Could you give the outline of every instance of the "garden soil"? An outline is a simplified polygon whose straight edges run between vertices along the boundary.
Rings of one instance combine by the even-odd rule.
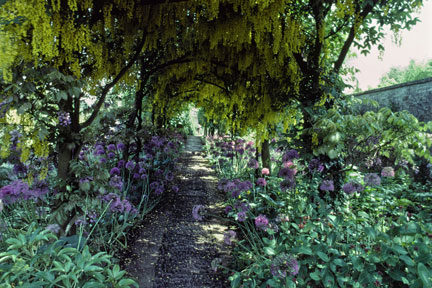
[[[229,257],[227,248],[223,242],[223,233],[228,229],[220,218],[207,216],[201,221],[194,220],[192,216],[192,209],[194,205],[204,205],[208,214],[223,216],[223,196],[215,189],[217,179],[203,157],[201,138],[191,135],[187,140],[186,148],[177,166],[177,179],[180,188],[178,193],[167,193],[156,209],[144,218],[145,222],[135,232],[135,236],[122,262],[122,266],[134,278],[138,281],[140,288],[182,288],[229,287],[226,275],[222,273],[221,269],[214,271],[211,264],[216,259],[221,259],[222,265],[227,264]]]

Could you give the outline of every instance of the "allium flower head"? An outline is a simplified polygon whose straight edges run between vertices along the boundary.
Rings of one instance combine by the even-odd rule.
[[[294,276],[298,274],[299,270],[299,266],[297,260],[293,257],[284,253],[281,253],[274,258],[271,265],[270,270],[273,276],[277,277],[282,279],[287,277],[287,275],[289,275]]]
[[[117,149],[120,150],[124,150],[126,148],[124,144],[121,142],[120,141],[117,145]]]
[[[110,174],[111,176],[116,175],[120,175],[120,169],[118,167],[114,167],[110,170]]]
[[[203,210],[206,208],[202,205],[196,205],[193,207],[192,214],[192,215],[195,220],[199,221],[203,220],[203,216],[200,214],[201,210]]]
[[[286,151],[282,158],[283,162],[287,162],[293,160],[293,159],[297,159],[299,158],[299,154],[298,153],[295,149],[291,149],[291,150]]]
[[[233,210],[234,209],[230,206],[226,206],[225,209],[225,213],[227,214]]]
[[[111,152],[110,151],[107,155],[108,159],[113,159],[115,157],[115,153]]]
[[[373,187],[381,185],[381,179],[377,173],[369,173],[364,176],[364,180],[366,185],[369,186]]]
[[[236,238],[236,232],[232,230],[228,230],[228,231],[224,233],[224,241],[226,245],[232,245],[232,241]]]
[[[297,169],[293,169],[285,167],[280,169],[278,176],[287,179],[293,179],[297,171],[295,170]]]
[[[117,167],[122,168],[124,167],[125,163],[125,161],[123,160],[119,160],[117,166]]]
[[[128,161],[125,166],[127,168],[125,169],[132,170],[135,168],[136,164],[134,161]]]
[[[261,214],[255,218],[255,226],[260,229],[265,230],[267,227],[269,223],[269,222],[266,216]]]
[[[261,172],[263,176],[264,175],[269,175],[270,173],[269,169],[267,168],[263,168]]]
[[[395,172],[393,168],[394,167],[384,167],[381,172],[381,176],[384,177],[393,177],[395,176]]]
[[[257,181],[257,185],[264,187],[268,184],[267,183],[265,179],[263,178],[258,178]]]
[[[116,145],[112,144],[110,144],[107,146],[107,150],[110,151],[112,151],[116,150]]]
[[[243,212],[239,212],[237,215],[237,220],[240,222],[242,222],[246,220],[246,212],[242,211]]]
[[[179,187],[178,186],[174,186],[171,188],[174,193],[178,193],[179,189]]]
[[[318,159],[312,159],[309,163],[308,167],[310,172],[312,173],[317,172],[321,173],[324,169],[324,167]]]
[[[334,184],[332,180],[323,180],[323,181],[320,186],[319,188],[323,191],[334,191]]]

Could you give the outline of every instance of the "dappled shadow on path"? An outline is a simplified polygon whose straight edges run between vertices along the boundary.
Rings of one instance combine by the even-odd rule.
[[[227,229],[220,220],[214,217],[208,217],[201,221],[195,221],[192,216],[192,209],[194,205],[204,205],[210,214],[221,214],[223,210],[221,202],[222,198],[215,188],[216,180],[201,153],[202,147],[200,139],[192,136],[188,138],[186,150],[177,166],[179,185],[180,190],[177,194],[171,193],[164,198],[162,205],[152,214],[132,248],[134,255],[126,268],[128,272],[137,278],[141,287],[167,288],[174,287],[230,287],[220,269],[216,272],[211,269],[211,262],[217,258],[226,258],[227,252],[223,244],[223,233]]]

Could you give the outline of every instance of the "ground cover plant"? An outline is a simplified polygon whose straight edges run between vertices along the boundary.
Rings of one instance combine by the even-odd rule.
[[[367,173],[356,169],[346,171],[343,184],[336,199],[329,196],[335,192],[335,184],[330,177],[328,166],[317,158],[305,159],[294,149],[277,148],[272,151],[274,171],[262,167],[255,159],[254,145],[241,139],[217,138],[207,138],[209,156],[220,176],[219,188],[226,193],[227,198],[225,212],[233,228],[225,234],[225,243],[233,247],[233,260],[230,279],[232,287],[429,287],[431,283],[432,243],[431,200],[430,195],[417,187],[410,178],[407,164],[396,166],[384,166],[375,163]]]
[[[174,181],[173,167],[181,150],[182,136],[175,134],[164,136],[148,136],[139,151],[135,142],[125,144],[115,138],[101,139],[95,143],[84,145],[78,157],[71,165],[71,169],[77,178],[78,186],[68,185],[66,191],[59,191],[55,165],[50,166],[44,178],[38,173],[40,162],[35,156],[30,166],[20,162],[13,153],[2,165],[6,177],[2,179],[3,185],[0,189],[0,219],[1,223],[0,254],[0,283],[5,283],[6,287],[40,285],[47,287],[127,287],[137,284],[131,279],[126,277],[117,264],[119,260],[112,257],[117,250],[127,248],[127,232],[150,212],[165,194],[179,190]],[[16,138],[12,143],[11,150],[19,141],[19,133],[15,131]],[[54,206],[55,200],[61,200],[62,206]],[[63,228],[57,223],[67,223]]]

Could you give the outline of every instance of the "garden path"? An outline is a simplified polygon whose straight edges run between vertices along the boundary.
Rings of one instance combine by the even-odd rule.
[[[226,277],[220,271],[214,272],[211,268],[211,262],[217,258],[227,259],[227,252],[223,244],[223,233],[227,229],[219,219],[214,217],[208,217],[201,221],[195,221],[192,216],[192,209],[194,205],[204,205],[210,214],[222,214],[222,197],[215,188],[217,180],[207,162],[202,155],[202,147],[201,138],[194,136],[188,136],[186,148],[177,166],[177,178],[180,182],[178,194],[171,193],[163,199],[161,205],[146,217],[146,223],[142,224],[139,235],[130,249],[131,256],[125,264],[125,268],[139,283],[139,287],[148,288],[177,288],[186,287],[190,288],[221,287],[229,287],[226,281]]]

